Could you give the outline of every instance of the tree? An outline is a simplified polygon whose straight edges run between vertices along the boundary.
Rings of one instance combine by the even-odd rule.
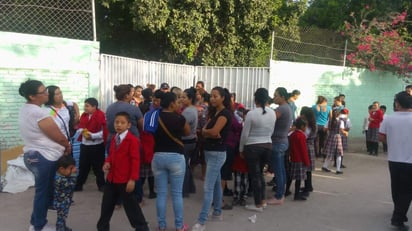
[[[301,24],[308,26],[316,26],[322,28],[335,30],[340,30],[344,21],[348,21],[351,20],[350,14],[353,12],[354,14],[359,16],[364,6],[368,5],[371,9],[375,9],[371,13],[370,11],[369,17],[381,17],[387,14],[387,12],[401,12],[412,8],[412,2],[409,0],[392,0],[388,1],[378,0],[360,0],[356,1],[348,0],[310,0],[308,9],[301,18]]]
[[[132,57],[179,63],[199,65],[254,66],[266,66],[270,53],[271,31],[275,29],[294,31],[297,35],[297,20],[289,20],[291,15],[298,17],[293,12],[293,8],[289,9],[289,16],[279,17],[285,5],[294,5],[298,2],[305,2],[307,1],[262,0],[212,0],[208,1],[200,0],[100,0],[98,11],[98,33],[102,51]],[[289,26],[281,27],[284,23]]]
[[[397,13],[389,13],[386,17],[367,19],[369,13],[373,9],[366,5],[360,16],[360,23],[353,12],[351,15],[352,19],[352,23],[346,22],[344,32],[351,40],[356,47],[356,51],[347,55],[347,60],[354,66],[365,67],[372,71],[379,70],[390,71],[396,74],[400,77],[404,77],[408,78],[412,77],[412,47],[411,38],[407,28],[407,12]]]

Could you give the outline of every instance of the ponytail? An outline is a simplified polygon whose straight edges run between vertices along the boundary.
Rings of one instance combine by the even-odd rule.
[[[263,88],[259,88],[255,91],[254,95],[255,99],[255,103],[259,104],[262,108],[263,112],[261,113],[264,114],[266,113],[265,107],[268,101],[269,97],[267,89]]]

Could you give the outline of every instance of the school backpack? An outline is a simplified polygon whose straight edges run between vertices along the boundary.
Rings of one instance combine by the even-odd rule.
[[[144,115],[144,121],[143,130],[149,133],[154,134],[156,131],[158,127],[159,123],[159,116],[161,109],[155,109],[148,112]]]
[[[68,109],[70,117],[69,123],[69,127],[68,128],[70,137],[73,137],[76,132],[76,129],[74,125],[75,114],[74,103],[70,101],[65,101],[63,102],[67,109]]]
[[[141,145],[142,157],[142,162],[145,164],[150,164],[153,158],[154,154],[154,149],[155,143],[154,136],[153,136],[157,129],[159,124],[159,115],[161,110],[159,109],[156,109],[149,111],[144,114],[144,121],[143,130],[140,134]]]

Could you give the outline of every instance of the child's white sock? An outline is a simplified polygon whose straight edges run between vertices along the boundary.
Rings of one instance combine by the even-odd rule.
[[[336,161],[336,171],[341,171],[341,168],[342,156],[338,155],[340,156],[337,156]]]
[[[326,158],[322,167],[327,168],[328,168],[328,164],[329,160]]]

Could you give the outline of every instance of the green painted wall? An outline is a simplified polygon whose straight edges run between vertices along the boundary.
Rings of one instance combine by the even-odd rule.
[[[45,85],[55,84],[61,87],[65,99],[75,101],[82,109],[84,98],[93,97],[99,98],[100,94],[99,63],[99,43],[95,42],[4,32],[0,32],[0,150],[4,150],[21,144],[17,121],[18,111],[25,100],[17,94],[20,83],[30,78],[43,81]],[[271,83],[268,87],[272,96],[276,87],[281,86],[285,87],[290,91],[298,89],[303,93],[297,103],[298,107],[314,105],[318,95],[324,95],[332,103],[333,97],[341,93],[347,94],[346,100],[353,126],[350,134],[351,138],[363,137],[361,130],[363,119],[366,115],[368,106],[374,101],[378,101],[388,106],[388,113],[392,112],[392,106],[393,95],[404,89],[405,83],[389,73],[373,72],[362,70],[353,70],[335,66],[298,63],[271,61],[270,66]]]
[[[99,42],[75,40],[43,36],[39,36],[4,32],[0,32],[0,133],[0,150],[7,149],[21,144],[17,120],[19,110],[26,100],[18,94],[18,89],[21,83],[29,79],[36,79],[41,81],[46,85],[58,85],[63,91],[64,99],[77,102],[82,109],[84,99],[88,97],[99,97]]]
[[[329,103],[333,104],[333,98],[341,93],[346,94],[346,104],[350,112],[349,116],[352,122],[353,126],[350,132],[350,138],[356,138],[363,137],[362,130],[363,120],[367,113],[367,108],[374,101],[378,101],[382,104],[388,107],[387,113],[392,113],[393,95],[404,89],[405,83],[394,75],[384,72],[372,72],[362,69],[353,69],[336,66],[297,63],[278,61],[271,61],[271,83],[269,92],[273,96],[274,90],[280,86],[284,87],[290,92],[297,88],[302,93],[296,104],[300,107],[307,106],[312,106],[316,102],[318,94],[326,97]]]

